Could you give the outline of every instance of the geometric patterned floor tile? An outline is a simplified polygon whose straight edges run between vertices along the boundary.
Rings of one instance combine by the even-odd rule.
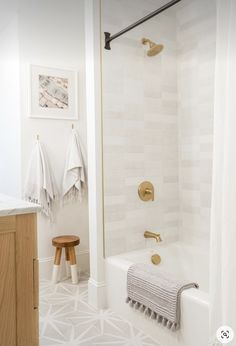
[[[79,285],[74,285],[69,281],[61,282],[55,285],[48,281],[41,281],[40,286],[40,346],[57,346],[61,345],[66,346],[159,346],[156,342],[142,332],[137,329],[129,322],[123,319],[110,310],[96,310],[88,304],[87,293],[87,275],[80,279]]]

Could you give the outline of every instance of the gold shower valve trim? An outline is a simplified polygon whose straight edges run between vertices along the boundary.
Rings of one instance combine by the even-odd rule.
[[[152,183],[148,181],[144,181],[139,185],[138,192],[139,196],[142,201],[154,201],[154,187]]]

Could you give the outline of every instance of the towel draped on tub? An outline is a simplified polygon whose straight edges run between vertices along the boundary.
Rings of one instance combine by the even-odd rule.
[[[146,264],[134,264],[128,269],[127,280],[127,290],[128,294],[127,301],[131,307],[138,309],[142,312],[161,323],[168,328],[174,331],[180,328],[180,300],[182,291],[189,288],[198,288],[198,284],[194,283],[189,283],[171,278],[171,274],[165,273],[152,265]]]

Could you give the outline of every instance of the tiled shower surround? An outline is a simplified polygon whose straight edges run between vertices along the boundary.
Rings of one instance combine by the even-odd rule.
[[[178,101],[179,145],[179,189],[180,211],[179,237],[183,240],[203,247],[209,245],[212,171],[213,131],[214,97],[214,82],[216,27],[216,6],[215,1],[207,0],[185,1],[182,10],[177,11],[177,30],[178,70],[177,79]]]
[[[207,247],[210,216],[212,139],[213,129],[215,35],[215,12],[214,3],[210,0],[187,1],[183,0],[182,3],[133,30],[111,43],[111,51],[103,51],[103,108],[104,174],[105,234],[106,256],[112,255],[145,247],[147,243],[143,236],[145,230],[160,232],[164,240],[171,241],[180,239],[195,244],[204,237],[204,242]],[[115,33],[165,3],[165,1],[149,0],[144,2],[140,0],[102,0],[102,31],[109,31]],[[155,185],[155,202],[145,202],[140,201],[137,191],[139,184],[147,179]],[[164,50],[158,55],[150,58],[146,54],[146,47],[141,44],[142,37],[148,37],[155,42],[164,44]]]

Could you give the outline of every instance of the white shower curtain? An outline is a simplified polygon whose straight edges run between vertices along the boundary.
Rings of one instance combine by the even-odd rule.
[[[210,316],[210,329],[212,345],[218,328],[223,325],[228,325],[235,331],[235,338],[229,345],[236,345],[236,0],[217,0],[217,40],[216,63],[215,98],[214,150],[213,177],[212,223],[211,236],[211,265],[210,294],[211,303]]]

